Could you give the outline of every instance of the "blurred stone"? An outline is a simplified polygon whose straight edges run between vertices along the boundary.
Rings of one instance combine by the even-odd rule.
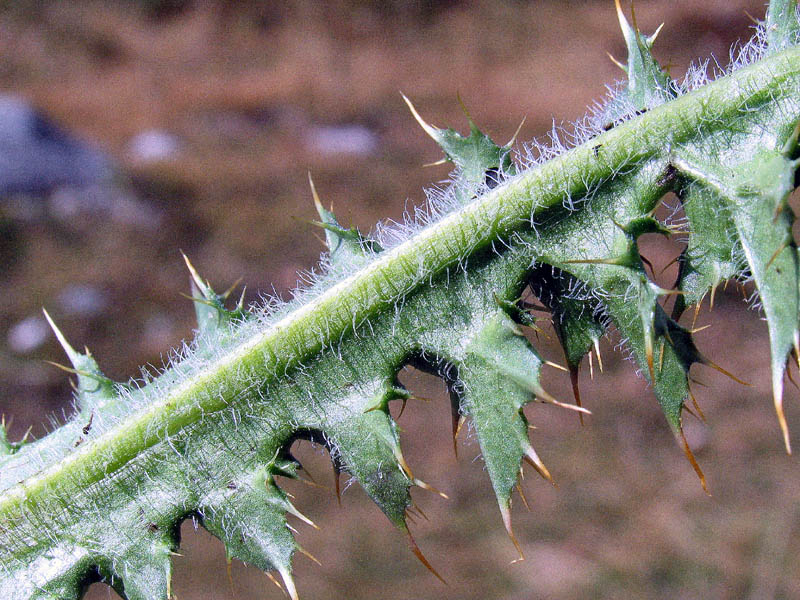
[[[97,288],[87,284],[70,284],[61,290],[57,296],[57,301],[64,314],[77,316],[88,317],[99,314],[105,309],[108,304],[106,294]]]
[[[331,126],[312,126],[307,132],[306,137],[307,145],[311,151],[329,155],[345,154],[350,155],[366,155],[375,151],[379,143],[378,136],[371,130],[363,125],[353,124]]]
[[[77,217],[84,215],[95,217],[99,216],[108,217],[114,222],[139,227],[145,229],[154,229],[160,224],[161,214],[150,205],[140,200],[133,194],[120,187],[109,185],[95,185],[80,189],[69,187],[59,187],[48,197],[48,212],[51,217],[64,222],[74,221]]]
[[[15,194],[43,195],[59,186],[82,187],[110,179],[113,172],[111,162],[105,154],[59,127],[23,99],[15,96],[0,94],[0,196]]]
[[[40,347],[45,341],[50,333],[50,329],[43,317],[30,316],[18,322],[11,327],[7,336],[7,342],[10,349],[14,352],[20,354],[30,353]]]
[[[174,135],[162,129],[149,129],[141,132],[134,136],[130,141],[128,145],[129,154],[132,160],[137,163],[149,163],[167,161],[173,159],[179,154],[181,145],[179,139]]]

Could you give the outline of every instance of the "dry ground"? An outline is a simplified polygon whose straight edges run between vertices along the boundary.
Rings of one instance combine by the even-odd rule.
[[[222,290],[241,276],[251,300],[258,289],[285,293],[295,282],[295,271],[312,266],[322,247],[307,220],[315,218],[306,179],[310,169],[325,203],[333,203],[341,220],[367,229],[380,218],[400,218],[406,202],[420,203],[423,186],[446,177],[447,167],[422,168],[440,155],[404,109],[398,89],[409,95],[432,124],[465,128],[456,97],[460,93],[478,123],[499,141],[508,140],[526,115],[520,139],[543,135],[556,120],[575,120],[619,73],[604,53],[624,54],[611,2],[391,2],[376,6],[364,1],[266,3],[193,2],[183,9],[164,13],[123,2],[0,2],[0,89],[25,95],[67,127],[98,141],[122,165],[125,185],[136,191],[159,221],[157,228],[86,210],[68,219],[54,215],[46,203],[35,220],[4,214],[6,262],[0,275],[0,410],[14,416],[12,438],[32,424],[39,435],[48,413],[60,414],[71,395],[64,376],[41,360],[63,360],[54,340],[29,355],[15,355],[3,341],[12,325],[47,305],[75,345],[87,344],[109,375],[123,380],[144,363],[160,364],[167,349],[192,333],[192,307],[179,295],[189,287],[178,249],[186,251],[204,275]],[[450,584],[446,588],[426,572],[357,485],[348,489],[339,508],[332,491],[287,482],[301,509],[321,525],[321,532],[301,528],[299,541],[323,562],[320,567],[298,556],[296,572],[302,597],[341,599],[374,598],[800,598],[800,475],[796,458],[784,456],[769,398],[766,328],[740,301],[732,285],[700,319],[714,326],[700,334],[701,348],[754,386],[740,387],[713,372],[698,371],[694,388],[710,426],[687,421],[687,433],[706,472],[713,496],[707,498],[672,438],[654,400],[630,365],[613,352],[614,339],[604,342],[606,373],[582,384],[593,415],[582,429],[574,416],[539,406],[529,408],[537,447],[560,485],[554,489],[531,474],[524,484],[531,511],[515,503],[515,527],[528,559],[519,563],[503,529],[474,441],[462,444],[458,462],[451,452],[448,409],[438,380],[406,374],[413,389],[442,401],[411,407],[401,421],[408,460],[422,478],[449,492],[450,502],[414,493],[429,518],[413,527],[419,545]],[[692,2],[637,2],[638,23],[645,32],[667,22],[655,50],[678,76],[695,57],[714,53],[725,64],[730,43],[749,37],[749,14],[763,14],[760,0]],[[182,555],[174,559],[177,598],[281,598],[264,574],[234,562],[228,576],[221,543],[185,523]],[[149,127],[166,128],[181,139],[180,155],[161,165],[134,164],[127,149],[130,137]],[[357,124],[372,132],[377,143],[369,154],[325,154],[312,141],[321,127]],[[59,315],[58,297],[68,284],[94,285],[108,302],[90,317]],[[329,465],[320,450],[300,449],[317,481],[330,486]],[[676,244],[653,242],[649,250],[658,270],[680,251]],[[795,389],[788,389],[789,424],[800,433]],[[566,381],[551,372],[548,384],[557,396],[570,397]],[[99,583],[89,590],[94,599],[115,595]],[[545,340],[543,354],[561,362],[560,351]]]

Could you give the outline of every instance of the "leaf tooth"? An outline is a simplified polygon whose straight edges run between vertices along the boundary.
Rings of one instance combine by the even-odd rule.
[[[44,315],[60,344],[69,358],[72,368],[53,362],[47,361],[53,365],[78,377],[77,396],[81,409],[89,409],[102,404],[116,395],[114,388],[117,384],[103,374],[87,347],[84,354],[77,352],[69,343],[64,335],[55,323],[47,311],[43,309]]]
[[[166,600],[170,598],[171,581],[171,564],[170,557],[173,544],[159,539],[143,551],[138,545],[132,552],[130,557],[126,557],[123,568],[114,573],[122,584],[114,584],[127,600]]]

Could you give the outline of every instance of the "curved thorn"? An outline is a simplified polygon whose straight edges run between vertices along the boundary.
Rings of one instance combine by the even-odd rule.
[[[401,408],[397,417],[397,421],[401,418],[403,414],[407,404],[408,398],[402,398],[402,401]]]
[[[689,446],[683,431],[680,427],[676,434],[679,442],[683,449],[686,456],[695,472],[699,478],[704,491],[709,497],[711,495],[708,489],[705,477],[703,472],[695,458]]]
[[[457,100],[463,113],[464,113],[467,119],[471,129],[475,129],[476,126],[462,98],[459,91],[457,91]]]
[[[448,585],[447,583],[432,566],[422,553],[415,541],[409,530],[406,528],[407,539],[410,548],[412,552],[421,563],[436,577],[444,584]]]
[[[514,545],[519,555],[519,556],[514,562],[522,561],[525,560],[524,554],[521,546],[513,532],[511,520],[510,509],[508,505],[500,505],[500,510],[504,526],[505,526],[507,533]]]
[[[593,354],[594,353],[591,349],[588,353],[589,370],[590,374],[590,379],[593,380],[594,376]]]
[[[312,526],[314,529],[319,530],[320,528],[310,519],[303,514],[295,507],[291,503],[287,501],[286,504],[286,510],[291,514],[299,519],[308,525]]]
[[[424,121],[415,108],[408,97],[406,97],[401,91],[401,96],[407,105],[413,116],[418,123],[428,135],[438,143],[438,130]]]
[[[614,64],[625,72],[627,72],[627,68],[624,64],[619,61],[612,55],[608,52],[606,52],[606,53],[608,57],[612,62]]]
[[[663,275],[664,272],[671,266],[679,261],[681,255],[679,254],[668,262],[659,272],[659,275]]]

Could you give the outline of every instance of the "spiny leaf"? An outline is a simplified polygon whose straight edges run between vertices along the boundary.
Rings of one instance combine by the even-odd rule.
[[[772,0],[769,20],[775,26],[769,56],[691,92],[672,85],[650,55],[651,41],[619,15],[629,52],[628,83],[611,107],[613,129],[594,121],[581,144],[544,162],[534,155],[518,170],[508,153],[471,125],[469,137],[421,123],[458,167],[451,185],[430,212],[436,217],[385,251],[355,231],[342,229],[329,211],[319,209],[331,256],[311,288],[288,304],[236,316],[191,266],[202,330],[185,356],[158,375],[124,387],[106,381],[89,355],[80,355],[64,342],[85,396],[100,382],[108,392],[88,415],[84,411],[42,439],[15,448],[4,440],[0,457],[0,590],[11,600],[39,597],[77,597],[90,576],[98,575],[131,598],[163,598],[168,592],[169,554],[179,522],[192,514],[225,543],[229,554],[279,572],[291,597],[297,596],[290,565],[296,545],[285,522],[287,512],[305,521],[274,482],[277,475],[295,477],[299,465],[290,453],[295,440],[316,440],[329,448],[335,469],[350,472],[399,529],[406,531],[411,486],[431,488],[413,475],[403,456],[389,402],[410,397],[395,379],[405,364],[417,365],[442,375],[450,389],[455,433],[465,416],[471,419],[507,530],[522,554],[511,528],[510,497],[524,459],[547,478],[551,476],[531,445],[523,406],[534,398],[557,404],[544,390],[538,377],[543,363],[516,322],[528,322],[518,302],[528,284],[558,296],[541,300],[552,310],[571,368],[609,323],[617,328],[654,390],[668,422],[702,481],[702,475],[682,432],[682,413],[689,394],[688,373],[694,363],[715,366],[699,351],[690,331],[668,317],[660,300],[670,294],[649,277],[637,243],[643,233],[669,231],[652,216],[664,194],[678,189],[683,195],[692,232],[678,284],[699,300],[733,264],[739,277],[753,276],[768,320],[777,408],[785,361],[798,336],[798,256],[790,235],[792,217],[786,203],[796,178],[800,75],[800,53],[785,1]],[[411,549],[430,568],[411,537]],[[703,224],[721,213],[720,226]]]

